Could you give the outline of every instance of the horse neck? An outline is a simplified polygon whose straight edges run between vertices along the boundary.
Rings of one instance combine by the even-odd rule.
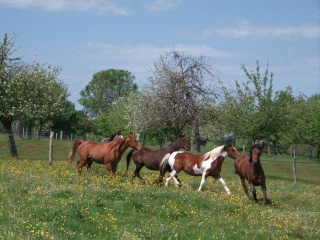
[[[121,138],[123,139],[117,139],[120,143],[117,145],[119,150],[118,150],[121,154],[126,151],[126,150],[129,146],[129,142],[126,141],[126,138]]]
[[[167,148],[167,152],[171,152],[178,151],[180,148],[177,143],[178,142],[174,142],[168,147]]]

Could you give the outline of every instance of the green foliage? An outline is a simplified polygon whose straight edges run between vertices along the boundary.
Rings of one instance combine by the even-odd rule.
[[[119,101],[117,104],[109,106],[106,113],[102,114],[100,114],[98,118],[94,121],[95,126],[97,127],[97,134],[103,138],[105,138],[116,132],[120,132],[127,133],[131,132],[132,133],[133,131],[127,127],[128,124],[124,117],[125,114],[124,101]]]
[[[306,111],[307,102],[303,97],[293,98],[291,86],[287,87],[285,91],[281,91],[273,92],[273,74],[269,73],[268,64],[263,76],[261,76],[259,62],[257,61],[256,71],[249,72],[243,64],[242,68],[248,78],[247,82],[241,85],[236,80],[236,92],[229,89],[224,89],[225,95],[225,99],[218,107],[221,125],[225,132],[232,134],[234,141],[239,138],[249,144],[258,140],[262,140],[274,144],[274,150],[288,148],[291,144],[300,143],[306,143],[306,140],[301,137],[306,135],[310,136],[311,132],[305,129],[308,125],[308,119],[310,119],[314,111]],[[316,103],[315,105],[311,108],[316,109]]]
[[[109,106],[116,104],[118,100],[129,95],[131,93],[137,91],[137,86],[134,82],[135,77],[128,71],[112,69],[108,69],[94,74],[92,79],[86,87],[80,93],[81,97],[78,102],[83,106],[85,111],[93,118],[97,117],[101,114],[103,114],[107,112]]]

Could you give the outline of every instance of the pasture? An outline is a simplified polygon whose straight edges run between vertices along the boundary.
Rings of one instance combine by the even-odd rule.
[[[80,178],[76,172],[76,158],[70,166],[67,162],[67,155],[73,142],[54,141],[54,159],[52,167],[48,165],[48,145],[46,140],[16,140],[20,158],[17,160],[4,157],[4,142],[0,142],[0,219],[1,239],[171,239],[320,239],[320,164],[297,162],[297,183],[293,184],[292,161],[276,161],[266,160],[266,156],[261,155],[261,163],[265,171],[269,206],[264,206],[261,188],[257,187],[258,204],[254,203],[246,197],[233,168],[233,159],[227,157],[222,166],[221,174],[232,193],[228,196],[219,181],[208,178],[201,193],[197,192],[201,178],[179,173],[182,184],[182,188],[175,188],[172,182],[168,187],[156,187],[153,182],[158,178],[159,171],[151,171],[144,168],[141,171],[146,182],[144,185],[137,179],[131,182],[135,164],[130,164],[128,176],[124,175],[126,167],[125,157],[130,148],[123,154],[115,177],[110,177],[105,167],[94,163],[90,170],[84,169]],[[28,146],[33,141],[38,141],[36,145]]]

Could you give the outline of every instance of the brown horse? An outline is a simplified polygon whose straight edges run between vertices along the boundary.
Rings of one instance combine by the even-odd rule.
[[[119,138],[123,138],[123,136],[121,132],[119,131],[120,132],[116,132],[112,134],[109,138],[105,138],[100,141],[101,142],[109,142],[115,140]],[[90,169],[93,163],[93,160],[90,158],[88,158],[87,163],[87,169]],[[80,161],[77,161],[77,167],[80,163]]]
[[[151,170],[160,170],[161,162],[167,153],[171,153],[178,150],[182,148],[188,151],[190,150],[190,143],[185,140],[184,135],[179,135],[171,144],[170,146],[157,150],[153,150],[146,148],[141,149],[143,150],[132,150],[128,153],[127,158],[127,172],[128,170],[129,164],[132,156],[136,167],[133,178],[138,177],[144,184],[144,181],[139,173],[143,166],[145,166]],[[170,168],[167,164],[167,167],[163,167],[163,171],[161,171],[159,176],[156,183],[161,183],[164,175],[166,171],[170,171]]]
[[[172,170],[169,177],[166,180],[166,186],[168,186],[168,182],[182,170],[186,173],[193,176],[202,176],[202,177],[198,191],[200,191],[205,182],[207,177],[210,176],[216,179],[221,182],[225,189],[228,194],[230,194],[230,191],[220,174],[221,170],[222,164],[226,156],[228,156],[234,159],[240,155],[236,149],[236,148],[231,145],[226,145],[215,148],[211,151],[204,154],[199,154],[195,155],[190,153],[182,152],[175,152],[170,155],[168,154],[166,157],[170,166]],[[175,181],[177,187],[179,183]]]
[[[264,204],[268,204],[266,192],[266,188],[265,175],[262,167],[260,163],[260,157],[263,148],[263,144],[256,144],[251,147],[250,153],[241,154],[239,157],[237,157],[234,163],[235,168],[236,172],[239,176],[244,190],[247,196],[249,197],[248,193],[248,189],[245,183],[245,178],[249,182],[250,188],[251,188],[254,200],[257,202],[256,191],[255,186],[261,186],[264,198]]]
[[[75,155],[75,152],[78,151],[80,162],[77,168],[78,173],[81,174],[82,168],[88,163],[89,159],[100,164],[104,164],[112,177],[117,170],[117,166],[119,162],[124,151],[129,147],[140,150],[142,147],[133,134],[130,134],[125,137],[117,139],[113,141],[105,143],[99,143],[91,141],[85,141],[81,139],[76,139],[74,142],[72,151],[69,154],[69,163],[71,163]]]

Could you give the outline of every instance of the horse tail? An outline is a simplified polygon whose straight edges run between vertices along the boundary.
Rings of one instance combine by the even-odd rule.
[[[79,138],[75,140],[73,144],[72,150],[70,151],[68,155],[68,159],[69,163],[72,163],[73,160],[76,152],[78,149],[79,145],[83,142],[84,142],[84,140],[80,138]]]
[[[168,164],[169,156],[170,158],[170,153],[167,153],[163,158],[160,163],[159,165],[160,175],[163,176],[165,174],[166,168]]]
[[[125,174],[127,174],[127,173],[129,166],[130,162],[133,152],[135,149],[131,149],[127,155],[126,160],[127,158],[127,166]]]

